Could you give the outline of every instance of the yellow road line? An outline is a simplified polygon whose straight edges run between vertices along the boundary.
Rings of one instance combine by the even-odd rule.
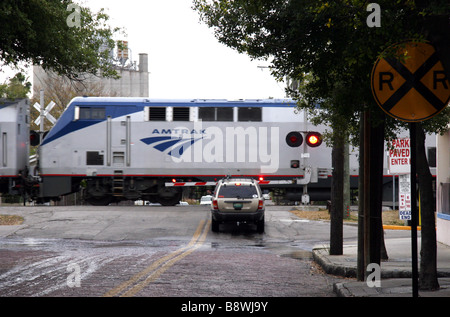
[[[185,246],[165,256],[135,275],[130,279],[103,295],[105,297],[109,297],[116,296],[130,287],[133,287],[120,296],[133,296],[135,294],[148,284],[156,279],[164,272],[178,261],[191,253],[203,244],[210,227],[210,220],[205,224],[205,220],[201,220],[190,242]],[[145,277],[145,279],[141,282],[138,281]]]

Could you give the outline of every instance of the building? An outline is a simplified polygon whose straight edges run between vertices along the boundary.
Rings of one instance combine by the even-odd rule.
[[[139,63],[137,69],[117,67],[117,69],[120,79],[102,78],[98,78],[107,91],[113,92],[112,96],[113,95],[123,97],[149,97],[149,83],[148,60],[148,55],[143,53],[139,55]]]
[[[450,130],[443,135],[437,135],[437,167],[436,190],[436,209],[437,215],[436,219],[437,233],[437,241],[450,246]]]
[[[120,77],[119,79],[114,79],[86,74],[82,83],[76,83],[70,82],[67,78],[63,78],[52,72],[46,71],[40,66],[33,66],[33,78],[34,94],[38,96],[40,88],[51,94],[50,90],[56,89],[60,95],[61,88],[72,88],[77,96],[83,95],[98,96],[137,97],[149,97],[149,91],[148,53],[139,53],[138,65],[131,57],[130,50],[126,41],[122,41],[122,49],[118,48],[116,57],[111,53],[111,60]],[[54,101],[58,104],[58,100]]]

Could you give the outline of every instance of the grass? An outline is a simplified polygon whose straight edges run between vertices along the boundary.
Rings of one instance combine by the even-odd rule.
[[[312,220],[330,220],[330,216],[328,210],[310,211],[302,211],[294,208],[290,211],[292,213],[300,218]],[[389,225],[404,226],[406,221],[399,219],[398,210],[391,210],[389,211],[382,211],[382,217],[383,225]],[[344,218],[344,222],[353,222],[357,223],[358,219],[358,214],[356,211],[352,211],[349,216]]]
[[[0,225],[19,225],[23,223],[24,219],[23,217],[15,215],[0,215]]]
[[[291,212],[300,218],[304,219],[315,220],[330,220],[330,216],[328,210],[310,211],[303,211],[299,210],[294,207]],[[399,219],[397,210],[392,210],[390,211],[383,211],[382,216],[382,220],[384,225],[391,225],[404,226],[406,221]],[[0,215],[0,225],[19,225],[23,223],[24,219],[23,217],[14,215]],[[357,223],[358,219],[357,211],[352,211],[348,217],[344,218],[344,222],[353,222]]]

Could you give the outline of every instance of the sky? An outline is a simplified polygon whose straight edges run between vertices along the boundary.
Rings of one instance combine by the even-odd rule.
[[[207,27],[204,23],[200,23],[198,13],[192,9],[192,0],[84,0],[83,4],[89,7],[94,11],[104,8],[111,19],[110,26],[124,27],[126,34],[122,39],[127,40],[133,59],[138,61],[140,53],[147,53],[149,58],[149,93],[151,98],[177,98],[238,99],[281,98],[285,97],[284,84],[276,81],[270,74],[269,69],[260,67],[268,66],[269,62],[261,61],[253,61],[246,55],[238,53],[234,50],[222,44],[214,37],[213,30]]]
[[[139,53],[147,53],[149,62],[149,97],[167,99],[250,99],[285,98],[284,83],[278,82],[272,77],[268,68],[269,62],[258,60],[252,61],[246,54],[241,54],[219,42],[214,36],[213,31],[204,24],[200,22],[198,13],[192,9],[192,0],[80,0],[76,2],[88,7],[95,12],[103,8],[110,17],[109,24],[113,27],[120,27],[125,30],[126,36],[118,36],[115,40],[127,40],[133,60],[139,62]],[[3,67],[0,76],[0,84],[13,76],[17,71]],[[28,67],[28,80],[32,82],[32,68]]]

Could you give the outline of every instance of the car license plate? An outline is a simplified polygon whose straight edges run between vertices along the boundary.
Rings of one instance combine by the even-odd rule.
[[[242,209],[243,205],[242,203],[233,203],[233,206],[235,210],[239,210]]]

